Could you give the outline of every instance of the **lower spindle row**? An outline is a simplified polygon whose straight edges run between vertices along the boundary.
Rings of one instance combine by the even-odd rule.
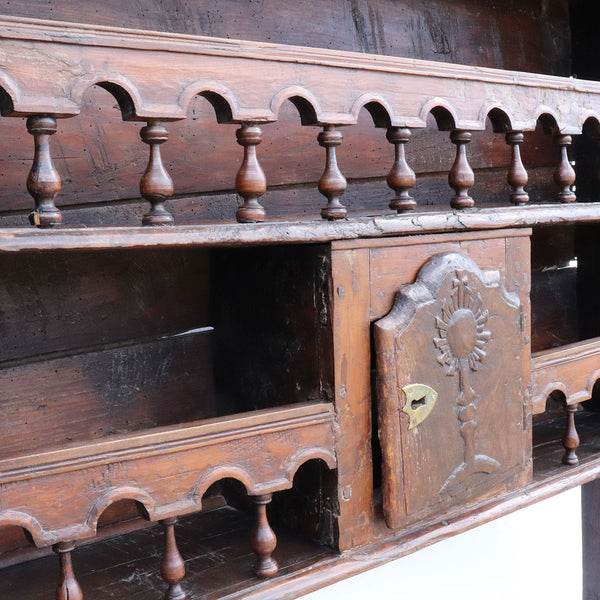
[[[52,162],[49,139],[57,130],[56,118],[48,115],[34,115],[27,118],[27,128],[35,141],[35,153],[32,167],[27,180],[27,187],[36,204],[29,221],[39,227],[47,228],[61,223],[62,216],[55,204],[55,199],[61,188],[61,179]],[[167,128],[157,121],[149,121],[140,131],[141,140],[149,146],[149,162],[140,182],[140,194],[152,207],[143,217],[142,225],[157,226],[173,224],[173,217],[164,204],[173,194],[173,182],[162,162],[160,147],[168,138]],[[242,202],[236,213],[237,221],[245,223],[264,222],[267,214],[258,199],[268,190],[266,178],[258,160],[257,147],[262,142],[262,131],[255,123],[243,124],[236,132],[237,141],[244,149],[243,161],[235,179],[235,186]],[[318,144],[325,149],[325,167],[318,183],[318,190],[328,201],[321,211],[321,216],[329,221],[347,217],[347,210],[340,200],[348,185],[337,164],[336,148],[342,144],[343,134],[332,124],[326,124],[317,137]],[[388,184],[395,194],[388,207],[400,213],[412,210],[418,205],[409,193],[416,187],[416,175],[406,161],[405,146],[411,139],[411,132],[408,128],[388,127],[386,138],[395,148],[395,160],[387,178]],[[450,134],[450,140],[456,147],[456,156],[448,175],[448,183],[455,193],[450,202],[451,208],[462,209],[474,206],[474,201],[469,195],[469,190],[474,184],[474,174],[469,164],[466,149],[472,137],[469,131],[454,129]],[[506,177],[511,188],[510,201],[517,205],[529,202],[529,197],[524,188],[528,180],[527,172],[522,162],[519,147],[524,140],[523,131],[508,131],[506,141],[511,150],[511,163]],[[560,162],[554,174],[554,181],[560,190],[558,196],[560,202],[572,202],[576,199],[571,187],[575,181],[575,173],[569,161],[567,150],[572,141],[570,135],[557,134],[553,137],[560,148]]]
[[[267,578],[275,576],[278,571],[278,565],[272,554],[276,547],[277,539],[268,522],[266,508],[271,501],[272,493],[252,497],[257,507],[256,519],[250,535],[250,544],[257,557],[254,571],[257,576]],[[160,570],[160,574],[166,585],[165,600],[183,600],[187,597],[182,585],[185,574],[185,563],[179,551],[175,534],[175,525],[178,519],[174,517],[160,521],[164,531],[164,547]],[[56,592],[56,600],[83,600],[84,594],[75,574],[72,555],[75,546],[74,542],[61,542],[54,545],[53,549],[59,558],[59,581]]]

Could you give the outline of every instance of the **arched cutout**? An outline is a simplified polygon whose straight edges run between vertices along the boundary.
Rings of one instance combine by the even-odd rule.
[[[295,106],[300,116],[302,125],[317,125],[319,122],[318,116],[320,112],[319,104],[315,97],[307,90],[299,86],[293,86],[279,91],[271,100],[271,110],[277,116],[283,103],[288,100]]]
[[[442,106],[435,106],[429,111],[433,116],[436,122],[437,126],[440,131],[450,131],[456,128],[456,123],[454,117],[450,111],[446,108]]]
[[[305,98],[301,96],[294,96],[287,99],[296,107],[300,116],[302,126],[303,125],[315,125],[318,121],[316,111],[310,102]]]
[[[368,111],[372,118],[374,123],[375,127],[384,128],[389,128],[392,122],[391,117],[387,109],[383,105],[376,101],[372,101],[364,105],[364,108]]]
[[[545,134],[553,135],[559,133],[560,131],[556,117],[552,113],[546,112],[542,112],[537,118]]]
[[[95,532],[97,528],[100,517],[110,505],[125,500],[135,501],[142,515],[149,520],[154,520],[155,507],[155,503],[150,494],[143,489],[127,486],[118,488],[112,490],[103,496],[96,500],[90,509],[86,523],[89,528]]]
[[[221,480],[230,479],[238,481],[245,489],[247,494],[258,493],[255,489],[256,487],[254,483],[246,472],[237,467],[229,467],[221,466],[208,471],[199,480],[194,491],[194,496],[200,501],[209,488]]]
[[[108,91],[116,100],[119,106],[124,121],[134,118],[136,114],[136,109],[135,104],[130,94],[120,85],[110,82],[104,81],[106,82],[97,82],[96,85]]]
[[[14,111],[15,104],[18,100],[20,96],[19,89],[15,81],[7,74],[0,71],[0,114],[6,116]]]
[[[552,410],[559,408],[563,409],[566,404],[566,396],[565,392],[561,389],[554,389],[546,396],[545,407],[545,411]]]
[[[217,93],[212,91],[203,91],[196,95],[204,97],[211,105],[214,109],[216,118],[218,123],[229,123],[233,118],[232,108],[229,103],[224,97]]]
[[[430,113],[434,117],[437,126],[440,131],[450,131],[456,128],[457,117],[454,110],[443,98],[435,97],[436,98],[431,98],[422,105],[419,117],[421,121],[425,124]]]
[[[98,516],[98,520],[97,525],[98,529],[116,522],[137,517],[141,517],[146,520],[150,520],[148,512],[144,504],[138,500],[127,498],[122,498],[107,505]]]
[[[105,75],[99,74],[94,76],[86,76],[79,79],[73,87],[71,91],[71,100],[79,107],[81,107],[83,97],[86,91],[91,87],[95,85],[107,91],[114,97],[118,104],[122,117],[124,121],[135,119],[142,104],[141,99],[134,85],[126,78],[118,74]]]
[[[495,107],[488,111],[487,116],[492,124],[492,128],[494,133],[507,133],[513,129],[511,120],[507,113],[503,110],[497,107]]]
[[[11,114],[14,110],[14,103],[13,99],[9,93],[2,87],[0,87],[0,115],[5,116]]]
[[[320,474],[319,479],[326,472],[332,473],[336,468],[331,466],[329,459],[325,460],[324,458],[312,458],[299,464],[294,473],[292,481],[292,488],[305,487],[310,484],[310,480],[315,478],[315,474]]]
[[[582,126],[582,132],[588,135],[593,138],[600,137],[600,121],[595,115],[587,117]]]
[[[290,461],[291,467],[289,471],[290,480],[293,480],[298,470],[306,464],[312,461],[320,461],[327,469],[332,470],[336,468],[336,461],[334,455],[323,449],[306,449],[294,455]]]
[[[380,128],[389,128],[393,122],[393,112],[390,106],[383,98],[369,94],[362,94],[354,103],[350,111],[355,121],[358,121],[360,111],[363,107],[368,111],[373,121],[374,126]]]
[[[40,547],[47,545],[47,535],[37,519],[30,515],[20,511],[11,510],[7,510],[0,513],[0,527],[9,526],[13,526],[20,527],[28,541],[33,545]]]
[[[229,123],[238,118],[237,102],[232,92],[227,88],[219,83],[207,80],[198,80],[188,85],[181,94],[178,101],[179,105],[186,115],[194,97],[200,96],[206,99],[214,109],[216,118],[218,123]]]

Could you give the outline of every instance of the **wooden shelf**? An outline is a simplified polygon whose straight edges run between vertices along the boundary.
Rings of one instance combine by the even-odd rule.
[[[534,481],[524,489],[493,501],[489,501],[461,515],[430,523],[340,555],[327,548],[305,541],[274,524],[279,540],[276,556],[281,572],[275,580],[261,580],[252,575],[253,554],[247,540],[253,519],[240,510],[227,506],[182,518],[177,533],[180,548],[188,571],[183,585],[193,598],[238,600],[245,599],[266,600],[274,597],[285,600],[408,554],[426,546],[594,479],[600,474],[600,413],[583,411],[578,414],[578,427],[582,441],[578,451],[581,462],[577,467],[566,467],[560,463],[564,450],[559,440],[564,426],[564,418],[547,421],[534,432]],[[165,587],[158,573],[163,534],[158,526],[77,548],[74,553],[75,569],[86,596],[99,600],[127,597],[133,600],[160,597]],[[50,556],[4,569],[0,585],[0,597],[24,597],[30,600],[44,600],[56,582],[56,558]]]
[[[255,577],[251,569],[256,558],[250,547],[248,538],[254,519],[241,511],[227,506],[217,509],[181,518],[181,525],[177,527],[178,544],[186,565],[185,589],[193,592],[192,598],[212,599],[242,596],[246,590],[264,590],[270,582]],[[159,570],[163,541],[162,527],[157,526],[76,549],[74,559],[76,572],[86,598],[105,600],[125,597],[131,600],[144,600],[163,597],[166,586],[160,577]],[[6,568],[0,582],[0,598],[20,597],[35,600],[48,599],[48,591],[56,587],[56,557],[50,556]],[[278,529],[279,547],[277,555],[282,576],[305,569],[316,560],[332,556],[332,550],[299,539]]]
[[[254,244],[316,243],[329,241],[442,232],[501,229],[508,227],[595,222],[600,221],[600,203],[578,203],[569,205],[550,204],[515,207],[510,206],[480,209],[420,211],[412,214],[379,216],[359,216],[336,222],[322,221],[274,221],[261,224],[216,223],[166,227],[109,227],[77,228],[57,227],[53,229],[15,228],[0,228],[0,252],[55,250],[78,250],[157,247],[164,246],[240,246]]]
[[[306,403],[293,406],[259,411],[114,437],[66,448],[0,460],[3,491],[0,507],[0,516],[5,522],[25,528],[38,546],[54,544],[64,538],[77,539],[93,537],[101,514],[112,504],[120,500],[134,500],[143,506],[150,520],[155,521],[200,510],[204,493],[216,481],[229,477],[238,479],[252,496],[292,488],[293,478],[299,466],[312,459],[322,459],[330,469],[335,467],[333,444],[333,406],[325,403]],[[48,498],[46,502],[30,503],[22,509],[33,492],[38,499]],[[54,500],[57,490],[61,490],[60,499]],[[283,462],[275,456],[288,457]],[[57,505],[70,510],[57,510]]]

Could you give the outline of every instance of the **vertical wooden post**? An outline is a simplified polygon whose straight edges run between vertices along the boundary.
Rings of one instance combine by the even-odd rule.
[[[317,138],[319,145],[326,149],[326,162],[323,174],[319,180],[318,185],[319,192],[327,198],[328,202],[326,206],[321,210],[321,218],[331,220],[341,219],[347,216],[347,209],[339,200],[345,191],[347,186],[346,179],[338,168],[335,148],[341,144],[343,139],[343,135],[340,131],[336,130],[334,125],[325,125],[323,130],[319,133]]]
[[[160,571],[163,580],[168,584],[168,588],[165,594],[165,600],[184,600],[186,595],[182,588],[180,583],[185,574],[185,565],[178,549],[174,530],[174,526],[177,522],[177,518],[173,517],[161,521],[164,531],[164,551]]]
[[[56,592],[56,600],[82,600],[83,596],[82,591],[75,577],[72,562],[71,553],[74,548],[74,542],[61,542],[53,546],[53,551],[58,554],[60,568],[59,583]]]
[[[395,192],[396,196],[390,203],[388,207],[400,213],[416,208],[416,203],[408,191],[416,186],[416,177],[414,172],[407,163],[405,156],[405,144],[409,142],[412,136],[409,128],[393,127],[389,127],[386,134],[386,139],[395,146],[395,161],[387,177],[387,184]]]
[[[566,405],[565,410],[567,417],[567,421],[564,434],[562,438],[562,443],[565,449],[565,453],[562,459],[562,463],[566,465],[577,465],[579,462],[576,451],[579,445],[580,441],[576,428],[574,416],[578,408],[578,404],[574,404],[570,405]]]
[[[258,559],[255,567],[255,574],[264,578],[272,577],[278,573],[278,564],[271,556],[276,547],[277,541],[275,534],[270,526],[267,518],[266,507],[272,500],[272,494],[264,494],[251,497],[257,506],[257,516],[250,538],[252,549],[256,554]]]
[[[151,204],[151,210],[143,216],[142,224],[148,226],[154,226],[169,225],[173,223],[173,216],[165,209],[164,202],[172,196],[174,188],[172,180],[164,167],[160,151],[160,145],[168,140],[168,133],[165,127],[156,122],[150,121],[140,131],[140,135],[143,142],[149,145],[149,162],[140,182],[140,195]]]
[[[267,191],[266,177],[257,159],[256,147],[262,142],[262,133],[260,127],[250,124],[243,124],[236,132],[237,141],[244,149],[243,161],[237,174],[235,182],[237,192],[243,200],[243,204],[236,210],[236,218],[238,222],[248,223],[265,221],[266,212],[257,199]]]
[[[374,537],[373,520],[373,466],[371,437],[372,433],[371,376],[370,370],[371,352],[370,342],[371,328],[371,252],[367,247],[349,250],[332,250],[331,260],[333,307],[332,312],[336,418],[340,432],[347,432],[338,436],[336,443],[338,462],[337,474],[338,482],[337,502],[339,511],[337,549],[343,551],[368,543]]]
[[[471,141],[471,132],[460,130],[453,130],[450,135],[451,142],[456,145],[456,157],[448,175],[448,181],[451,188],[455,191],[455,195],[451,200],[450,204],[452,208],[460,209],[474,206],[474,201],[467,193],[469,189],[474,183],[474,174],[468,162],[466,151],[466,145]]]
[[[522,162],[520,151],[520,145],[524,140],[524,136],[523,132],[517,131],[510,131],[505,135],[506,143],[511,147],[511,162],[507,176],[507,180],[511,188],[510,201],[516,205],[524,204],[529,201],[529,197],[524,188],[528,181],[528,174]]]
[[[583,600],[592,600],[600,598],[600,549],[600,479],[596,479],[582,486],[582,517],[583,583]]]
[[[575,183],[576,176],[575,172],[569,161],[567,148],[572,144],[572,139],[571,135],[557,134],[553,137],[555,142],[560,148],[561,156],[559,164],[554,173],[553,180],[560,189],[558,194],[558,198],[562,203],[575,202],[576,196],[570,187]]]
[[[27,117],[26,126],[28,131],[34,138],[35,149],[33,163],[27,179],[27,188],[35,203],[35,207],[29,216],[30,224],[43,228],[48,228],[60,223],[62,219],[61,211],[54,205],[54,198],[61,190],[61,179],[53,164],[49,147],[49,137],[57,132],[57,121],[53,116],[45,115],[35,115]]]

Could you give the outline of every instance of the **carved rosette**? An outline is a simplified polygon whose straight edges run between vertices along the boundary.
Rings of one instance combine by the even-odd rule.
[[[434,338],[434,344],[440,351],[439,362],[447,367],[447,375],[453,375],[465,361],[471,370],[476,371],[479,364],[485,355],[484,346],[491,337],[491,333],[485,329],[488,319],[489,312],[484,309],[482,300],[480,295],[472,290],[469,284],[468,275],[463,271],[457,271],[452,283],[453,289],[449,298],[444,298],[442,306],[442,317],[436,316],[435,321],[440,336]]]

